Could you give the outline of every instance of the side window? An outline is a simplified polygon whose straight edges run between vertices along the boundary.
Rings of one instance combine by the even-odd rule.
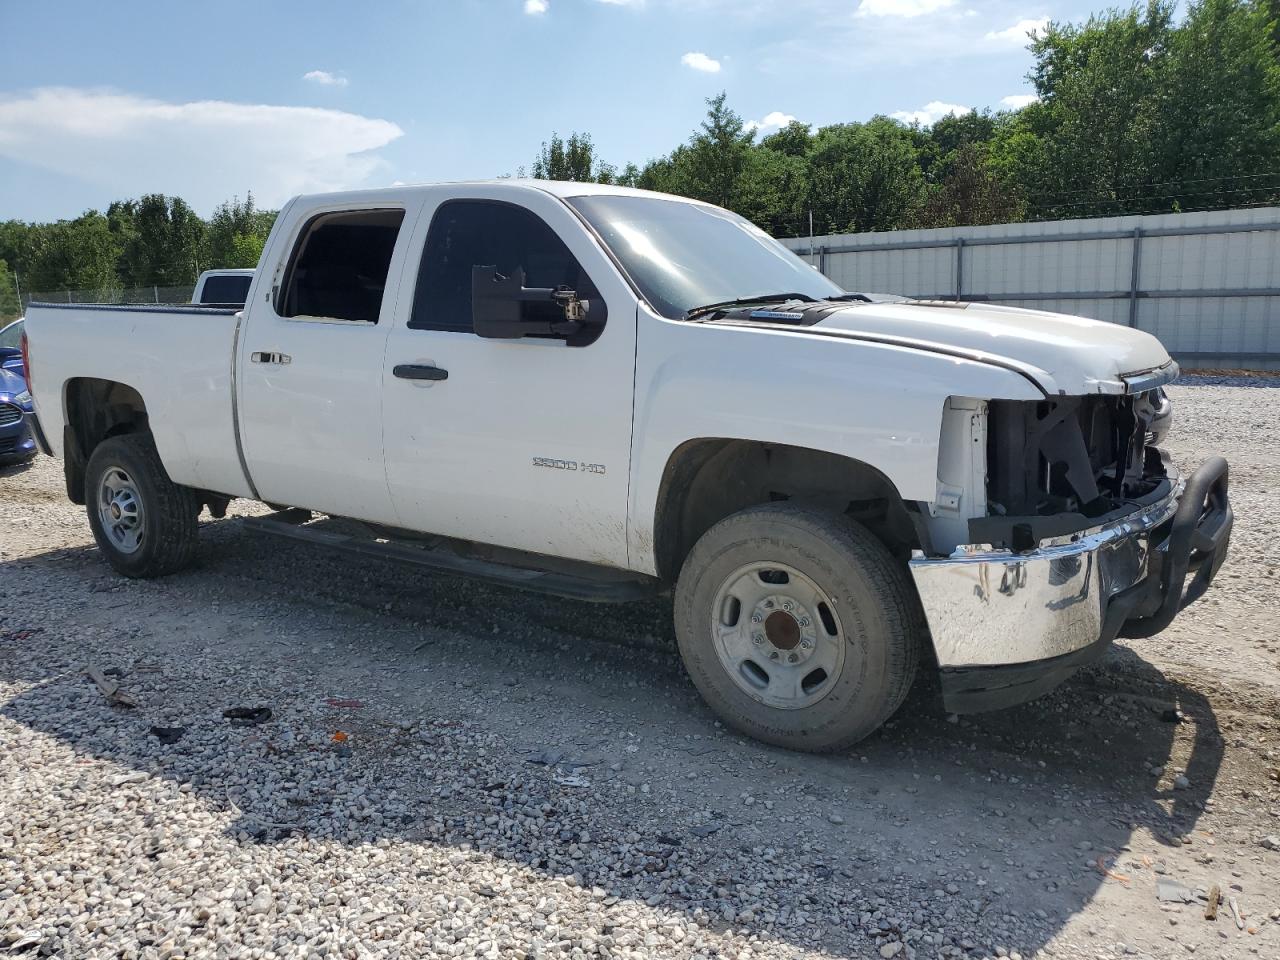
[[[284,284],[277,298],[277,313],[283,317],[314,317],[377,324],[391,259],[404,215],[403,209],[340,212],[318,215],[307,224],[294,249]]]
[[[554,230],[535,214],[522,207],[498,201],[454,200],[441,204],[431,221],[419,271],[408,328],[472,332],[471,290],[473,265],[495,265],[499,273],[509,274],[523,267],[528,287],[570,287],[583,299],[600,297],[592,282]],[[563,319],[561,308],[551,302],[525,305],[529,319]]]

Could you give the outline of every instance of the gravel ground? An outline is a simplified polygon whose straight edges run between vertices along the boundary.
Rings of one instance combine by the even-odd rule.
[[[893,722],[849,755],[813,758],[764,747],[722,730],[692,692],[675,653],[668,600],[613,608],[548,599],[261,537],[232,518],[204,523],[199,567],[159,582],[118,579],[97,557],[81,510],[66,502],[58,463],[0,470],[0,953],[73,958],[550,957],[1280,957],[1280,541],[1280,388],[1280,379],[1189,379],[1175,389],[1174,453],[1184,466],[1217,451],[1230,458],[1237,523],[1232,555],[1212,593],[1160,637],[1117,646],[1104,662],[1037,703],[974,718],[947,717],[926,677]],[[93,666],[135,706],[113,705],[85,671]],[[224,709],[269,707],[265,722],[233,724]],[[1210,921],[1201,897],[1216,885],[1227,900]]]

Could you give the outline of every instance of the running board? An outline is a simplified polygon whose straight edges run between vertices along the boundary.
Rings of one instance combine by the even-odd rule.
[[[611,568],[575,562],[570,565],[582,569],[582,573],[535,569],[492,560],[463,556],[446,548],[428,548],[408,543],[352,535],[306,526],[313,518],[310,511],[292,508],[263,516],[244,518],[241,522],[252,530],[363,556],[408,563],[504,586],[576,600],[619,603],[648,599],[660,591],[660,581]]]

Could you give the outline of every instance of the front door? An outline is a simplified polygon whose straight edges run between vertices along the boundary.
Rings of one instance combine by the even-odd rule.
[[[322,212],[300,225],[290,249],[281,255],[279,286],[249,305],[238,358],[239,414],[245,458],[261,500],[384,523],[396,522],[384,474],[381,430],[383,361],[404,252],[411,229],[404,207],[347,207]]]
[[[393,502],[402,526],[501,546],[622,567],[627,563],[626,520],[636,332],[636,301],[628,286],[563,203],[548,194],[496,186],[489,199],[477,199],[475,187],[455,199],[444,192],[424,209],[405,277],[417,276],[413,296],[402,297],[387,347],[384,409],[386,472]],[[605,320],[586,338],[543,337],[512,340],[481,339],[471,331],[472,265],[490,265],[508,276],[523,268],[527,287],[568,286],[590,300],[596,321]]]

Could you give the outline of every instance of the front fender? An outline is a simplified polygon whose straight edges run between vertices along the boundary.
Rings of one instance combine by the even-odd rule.
[[[807,448],[859,460],[885,475],[906,501],[932,501],[936,496],[938,455],[944,406],[949,396],[1033,400],[1044,396],[1036,386],[1015,372],[978,361],[934,354],[897,345],[817,337],[802,331],[724,327],[661,320],[649,314],[640,325],[629,503],[631,568],[656,575],[654,522],[663,475],[671,455],[688,441],[711,437],[756,441]]]

